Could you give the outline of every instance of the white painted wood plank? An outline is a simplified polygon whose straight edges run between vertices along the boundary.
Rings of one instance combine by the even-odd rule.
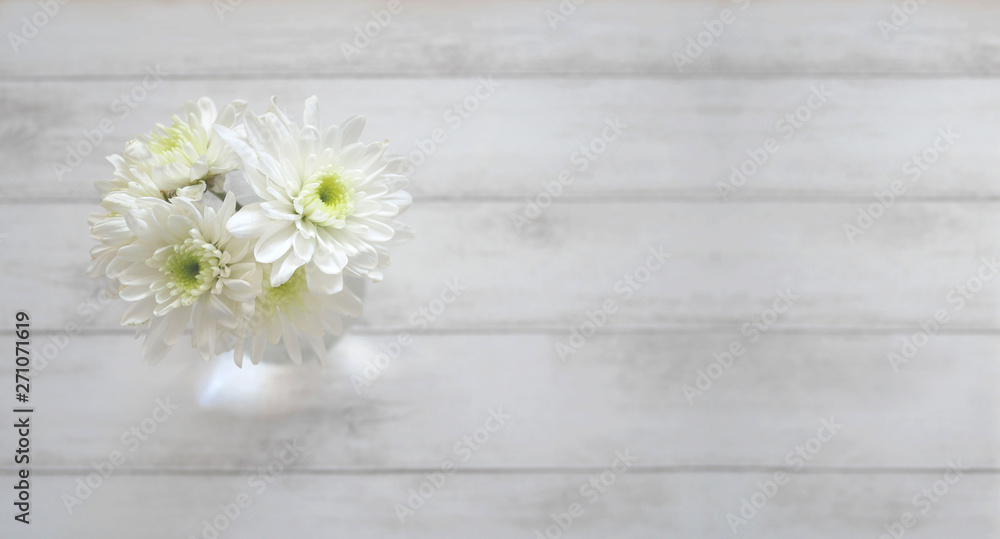
[[[894,371],[886,355],[900,346],[903,335],[766,335],[756,343],[732,334],[597,336],[563,362],[555,348],[562,335],[419,335],[381,370],[370,368],[370,383],[354,384],[392,336],[349,335],[326,366],[263,365],[240,370],[224,359],[208,365],[183,345],[156,368],[140,364],[138,343],[123,335],[70,337],[56,355],[44,351],[48,338],[36,337],[37,368],[32,395],[37,408],[32,439],[34,469],[85,469],[117,450],[126,456],[120,469],[236,469],[252,467],[293,439],[311,448],[297,463],[305,470],[432,468],[449,459],[468,469],[599,467],[616,450],[629,448],[645,466],[794,466],[796,447],[808,448],[811,467],[935,468],[956,457],[971,467],[1000,467],[1000,427],[996,420],[1000,364],[996,360],[997,336],[946,335],[933,338],[911,362]],[[747,351],[729,368],[719,369],[713,356],[740,340]],[[157,426],[149,419],[159,400],[177,407]],[[833,437],[820,447],[814,439],[826,423]],[[510,417],[501,425],[489,420],[493,411]],[[144,428],[149,440],[130,434],[131,427]],[[12,373],[3,372],[0,382],[13,386]],[[705,390],[689,398],[685,384]],[[0,419],[14,422],[6,409]]]
[[[279,81],[165,81],[132,111],[114,101],[140,81],[13,83],[0,85],[1,142],[0,194],[6,199],[49,198],[96,198],[93,181],[111,174],[104,156],[121,151],[125,141],[168,119],[185,101],[207,94],[222,102],[235,98],[247,98],[261,110],[271,94],[279,94],[291,113],[300,114],[302,100],[313,93],[322,97],[326,121],[336,122],[360,112],[369,116],[367,138],[391,140],[393,152],[413,156],[413,192],[419,196],[472,196],[535,197],[564,170],[572,171],[574,180],[562,190],[565,197],[679,197],[721,200],[718,182],[733,182],[733,167],[742,167],[751,174],[730,199],[842,196],[868,197],[899,179],[906,183],[905,197],[954,196],[998,196],[1000,189],[992,177],[999,168],[1000,80],[972,80],[776,81],[662,80],[522,80],[493,77],[498,85],[486,101],[469,101],[476,110],[465,120],[453,110],[481,85],[476,78],[413,80],[398,79]],[[904,165],[935,142],[941,129],[950,129],[960,137],[915,181]],[[594,160],[579,151],[605,132],[607,121],[617,118],[627,127],[612,143],[595,142]],[[433,149],[425,143],[437,128],[448,138]],[[771,156],[761,149],[769,138],[776,139],[777,151]],[[747,152],[768,158],[762,166],[755,166]],[[813,96],[813,89],[828,95],[824,102]],[[107,135],[99,131],[102,119],[108,119]],[[84,153],[78,165],[69,149]],[[797,112],[804,122],[785,118]],[[805,107],[810,102],[819,107],[814,113]],[[88,136],[98,142],[93,151]],[[55,164],[67,167],[57,174]]]
[[[649,538],[734,537],[725,515],[739,510],[741,500],[757,493],[756,483],[770,480],[770,474],[642,474],[626,472],[591,505],[578,488],[598,474],[546,476],[516,475],[453,475],[418,512],[401,524],[393,512],[394,503],[406,503],[407,489],[420,487],[420,475],[322,476],[281,475],[260,495],[247,485],[247,476],[195,477],[130,476],[112,477],[71,516],[66,515],[60,496],[74,487],[74,477],[43,477],[36,480],[36,523],[16,528],[7,517],[0,526],[6,532],[17,531],[16,537],[55,539],[115,533],[152,539],[197,536],[220,511],[219,505],[231,503],[245,491],[252,503],[238,515],[221,536],[251,539],[281,537],[320,538],[345,536],[361,538],[405,537],[537,537],[536,531],[554,524],[551,514],[565,512],[572,503],[580,503],[586,512],[574,520],[566,533],[552,536],[591,538],[620,537]],[[907,510],[918,514],[915,526],[904,531],[907,538],[994,537],[1000,530],[996,475],[966,475],[922,515],[910,500],[942,479],[940,475],[799,475],[793,476],[747,524],[739,528],[739,537],[794,538],[811,537],[878,537]]]
[[[364,47],[361,55],[347,59],[341,44],[355,41],[356,28],[373,22],[372,10],[385,10],[387,2],[379,0],[329,3],[318,0],[272,3],[246,1],[220,19],[210,3],[192,1],[136,3],[121,1],[78,1],[66,6],[24,45],[3,47],[0,59],[0,72],[6,75],[60,77],[138,73],[157,62],[174,75],[305,75],[467,73],[652,74],[660,75],[829,73],[866,74],[995,74],[1000,66],[996,55],[997,7],[986,2],[926,3],[886,39],[878,21],[891,21],[894,3],[889,0],[796,2],[789,0],[762,0],[723,2],[670,2],[589,0],[553,30],[545,12],[559,10],[559,1],[509,1],[501,3],[402,2],[403,9]],[[0,13],[6,31],[24,32],[21,17],[32,17],[40,8],[31,0],[3,2]],[[679,71],[674,53],[683,54],[701,32],[705,50],[691,52],[692,62]],[[731,24],[715,23],[718,37],[713,39],[704,25],[719,18],[723,9],[734,10]]]
[[[980,257],[995,254],[996,204],[905,203],[894,206],[853,246],[840,227],[872,193],[900,177],[904,160],[933,142],[935,130],[951,126],[963,138],[907,192],[912,198],[996,197],[998,90],[990,77],[997,75],[997,7],[979,3],[927,4],[891,40],[883,40],[876,22],[891,15],[893,2],[755,0],[701,57],[679,74],[671,57],[727,4],[589,0],[558,30],[550,31],[543,12],[556,2],[412,3],[354,63],[344,60],[338,44],[384,2],[267,4],[248,1],[219,22],[208,2],[133,3],[72,1],[20,53],[0,52],[0,160],[0,196],[6,200],[0,220],[5,287],[0,312],[28,307],[41,328],[57,329],[69,321],[106,334],[72,335],[36,380],[39,426],[32,439],[41,476],[35,486],[37,520],[27,537],[74,537],[104,534],[186,537],[247,486],[246,474],[275,456],[283,440],[302,439],[308,447],[294,473],[281,477],[227,533],[241,537],[532,536],[580,496],[577,489],[622,450],[632,450],[645,468],[626,474],[570,531],[578,537],[730,536],[726,518],[771,475],[746,469],[787,464],[785,457],[830,415],[845,427],[740,533],[752,537],[876,537],[914,505],[913,496],[934,484],[949,459],[992,470],[968,474],[906,537],[991,537],[999,534],[997,456],[997,288],[991,281],[959,311],[947,294],[980,270]],[[107,170],[99,158],[192,96],[249,97],[258,102],[277,92],[290,104],[314,92],[333,102],[328,119],[365,111],[371,136],[391,138],[401,151],[440,126],[450,138],[415,174],[417,243],[398,250],[387,282],[371,289],[366,317],[329,367],[236,369],[227,364],[203,365],[179,350],[155,371],[137,363],[137,344],[114,331],[118,305],[94,313],[81,302],[97,286],[79,275],[86,260],[85,204],[39,204],[41,198],[92,200],[90,181]],[[736,197],[811,203],[621,203],[621,198],[715,199],[714,184],[776,130],[775,122],[806,99],[813,76],[825,81],[835,95]],[[631,126],[535,225],[518,234],[509,215],[570,164],[570,154],[616,115]],[[61,499],[91,463],[124,446],[121,435],[167,396],[180,406],[77,514],[67,518]],[[454,445],[502,405],[512,416],[407,526],[400,526],[391,507],[422,481],[421,471],[455,455]],[[613,284],[661,243],[675,255],[568,363],[560,362],[554,345],[606,297],[619,298]],[[454,276],[470,288],[361,395],[354,394],[349,377]],[[108,114],[112,100],[158,63],[168,78],[62,183],[55,182],[49,163]],[[681,390],[724,349],[784,286],[803,296],[757,344],[691,405]],[[885,356],[937,308],[951,315],[945,331],[971,334],[936,336],[897,374]],[[490,72],[504,85],[460,129],[452,130],[441,113],[474,90],[477,76]],[[39,8],[36,1],[0,2],[0,17],[9,31]],[[738,466],[743,472],[663,473],[657,466]],[[4,512],[0,535],[23,534]],[[61,336],[40,333],[36,343],[59,345]],[[497,201],[441,202],[443,196]],[[861,472],[874,467],[908,469],[891,473]]]
[[[842,226],[858,217],[855,204],[601,203],[557,203],[521,234],[512,226],[510,215],[521,207],[510,203],[418,203],[405,217],[419,233],[415,242],[396,248],[385,281],[370,287],[361,326],[369,328],[407,328],[415,325],[412,315],[438,298],[451,278],[468,288],[431,323],[435,329],[499,327],[576,327],[587,320],[585,311],[599,309],[605,300],[615,300],[617,309],[608,319],[606,327],[723,327],[735,331],[773,305],[780,289],[802,296],[774,323],[782,327],[889,327],[910,330],[943,308],[948,316],[947,330],[998,327],[1000,292],[995,279],[979,283],[978,292],[959,302],[953,288],[970,282],[974,288],[985,257],[995,256],[1000,219],[995,204],[915,203],[894,205],[862,236],[851,245]],[[7,234],[0,257],[7,289],[0,302],[4,314],[22,308],[31,310],[37,328],[59,329],[72,320],[93,328],[117,328],[122,305],[116,302],[95,316],[84,304],[104,285],[83,276],[92,242],[88,238],[85,216],[96,208],[85,204],[7,205],[0,216],[0,231]],[[651,250],[661,246],[674,256],[658,271],[645,270]],[[629,274],[647,282],[627,282]],[[990,278],[992,270],[987,265],[981,274]]]

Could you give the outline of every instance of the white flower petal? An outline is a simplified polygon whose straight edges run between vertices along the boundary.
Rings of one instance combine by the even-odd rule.
[[[346,254],[338,250],[337,251],[327,252],[318,251],[314,253],[313,262],[316,267],[321,271],[328,274],[336,274],[341,272],[348,262],[348,258]]]
[[[365,117],[360,115],[347,119],[341,127],[341,146],[346,146],[356,143],[364,129],[365,125]]]
[[[343,290],[343,273],[331,274],[318,270],[314,267],[309,267],[306,272],[307,278],[307,285],[310,290],[318,294],[335,294]]]
[[[173,346],[177,341],[187,326],[190,320],[191,311],[191,307],[181,307],[173,310],[165,316],[164,342],[168,346]]]
[[[151,298],[134,302],[130,305],[121,318],[121,324],[125,326],[132,326],[144,324],[150,320],[151,310],[156,301]]]
[[[307,261],[312,258],[316,248],[316,239],[314,238],[307,239],[302,234],[296,234],[293,239],[293,248],[296,256],[303,261]]]
[[[263,263],[273,263],[292,249],[294,238],[297,233],[297,230],[293,223],[284,221],[274,222],[267,231],[265,231],[256,244],[254,250],[255,259]]]
[[[289,280],[297,269],[303,265],[304,261],[296,256],[294,252],[290,252],[274,264],[272,268],[271,279],[272,286],[279,286]]]
[[[237,155],[245,161],[247,165],[254,166],[257,161],[257,152],[250,147],[243,139],[243,138],[231,129],[222,125],[215,124],[214,128],[215,132],[232,148]]]
[[[232,279],[224,279],[223,281],[225,288],[223,293],[229,298],[238,302],[245,302],[252,301],[256,295],[256,290],[251,284],[245,281]]]
[[[261,334],[254,338],[252,349],[252,353],[251,360],[252,364],[256,365],[260,363],[265,347],[267,341],[265,335]]]
[[[237,321],[236,317],[231,308],[215,295],[210,295],[208,298],[208,312],[212,320],[227,328],[235,328]]]
[[[295,334],[295,331],[286,317],[281,319],[282,327],[282,335],[284,344],[287,351],[292,362],[296,364],[301,364],[302,362],[301,351],[298,339]]]
[[[249,238],[258,237],[268,229],[273,223],[264,213],[260,203],[255,203],[243,207],[230,218],[226,225],[227,229],[235,236],[241,238]]]
[[[305,126],[310,126],[318,128],[320,125],[320,118],[318,102],[318,98],[314,95],[306,99],[304,109],[303,122]]]
[[[151,322],[150,327],[145,337],[141,351],[143,359],[147,364],[155,364],[162,360],[169,351],[171,347],[164,343],[164,338],[166,327],[166,322],[162,319],[156,319]]]
[[[293,221],[301,219],[301,215],[297,213],[293,204],[282,200],[270,200],[260,204],[260,207],[266,217],[270,219],[284,220]]]
[[[364,219],[362,222],[369,227],[363,236],[364,240],[377,242],[385,242],[391,240],[394,234],[394,229],[390,225],[375,219]]]

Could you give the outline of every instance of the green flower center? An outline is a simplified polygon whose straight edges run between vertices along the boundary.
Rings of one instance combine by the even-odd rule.
[[[339,172],[331,172],[318,177],[319,185],[315,191],[320,200],[325,206],[328,212],[339,217],[345,217],[353,207],[353,191]]]
[[[182,244],[175,245],[172,249],[154,257],[149,263],[154,267],[159,267],[166,280],[166,287],[171,290],[171,295],[182,297],[182,303],[191,304],[201,295],[211,290],[219,276],[224,276],[226,270],[221,263],[222,253],[215,245],[191,237]]]
[[[350,193],[349,188],[338,174],[332,173],[321,177],[319,186],[316,192],[322,202],[329,208],[334,209],[342,207],[348,202]]]
[[[354,198],[355,192],[348,177],[344,174],[343,169],[336,169],[332,167],[327,167],[316,174],[305,184],[300,195],[295,201],[304,217],[320,226],[343,226],[344,220],[354,212]]]
[[[265,316],[274,316],[279,308],[293,307],[301,305],[304,294],[308,294],[307,280],[304,269],[300,266],[287,281],[276,287],[270,286],[269,270],[265,271],[262,294],[258,298],[260,308]]]
[[[160,127],[162,133],[154,133],[150,134],[149,150],[166,162],[183,162],[189,165],[193,164],[193,160],[183,151],[186,144],[190,143],[199,155],[207,153],[207,140],[202,140],[189,125],[175,118],[171,127]]]
[[[201,272],[201,260],[194,252],[181,252],[173,255],[167,261],[165,274],[181,287],[188,290],[195,288],[198,284],[198,277]]]

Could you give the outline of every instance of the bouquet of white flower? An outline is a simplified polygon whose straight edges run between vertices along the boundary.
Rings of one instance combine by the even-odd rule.
[[[358,143],[365,119],[357,116],[338,126],[320,127],[317,97],[306,99],[302,126],[291,121],[277,106],[274,97],[267,113],[258,116],[246,111],[246,102],[234,101],[219,111],[208,97],[185,105],[183,116],[174,115],[170,126],[157,125],[152,132],[128,143],[122,154],[108,157],[115,169],[114,179],[96,182],[105,212],[91,216],[91,234],[100,244],[92,250],[91,277],[105,276],[119,283],[119,296],[130,303],[121,324],[136,327],[145,337],[141,352],[146,361],[159,362],[193,322],[192,343],[206,360],[230,350],[241,367],[245,346],[256,365],[268,344],[282,343],[294,363],[302,360],[301,338],[321,360],[326,357],[325,335],[342,333],[344,317],[361,315],[361,299],[344,285],[344,276],[380,280],[389,261],[388,246],[412,238],[412,230],[394,219],[412,203],[406,190],[406,159],[386,157],[386,142]]]

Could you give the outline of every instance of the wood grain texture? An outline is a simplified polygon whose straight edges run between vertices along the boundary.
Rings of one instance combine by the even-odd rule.
[[[738,533],[746,538],[879,537],[908,510],[918,515],[906,538],[1000,536],[1000,424],[997,420],[1000,292],[992,260],[998,253],[1000,18],[995,4],[970,0],[925,3],[886,38],[878,24],[891,20],[900,0],[586,1],[553,30],[545,12],[560,9],[556,0],[409,1],[355,59],[341,50],[387,1],[245,0],[220,18],[210,1],[73,0],[24,45],[0,47],[0,317],[28,308],[35,330],[34,525],[13,527],[8,508],[0,512],[0,537],[190,537],[242,491],[254,500],[222,537],[534,537],[575,501],[586,510],[564,537],[733,537],[727,517],[776,473],[789,470],[788,454],[817,435],[823,420],[844,425]],[[92,181],[109,173],[103,157],[198,95],[263,103],[277,93],[296,117],[302,98],[319,94],[327,122],[365,112],[369,140],[389,139],[395,152],[411,154],[438,128],[447,136],[412,173],[416,204],[404,220],[416,226],[417,240],[396,250],[385,282],[369,287],[365,314],[325,368],[267,365],[239,370],[222,358],[207,366],[181,346],[156,368],[138,362],[138,344],[117,324],[123,305],[104,303],[103,283],[83,278],[91,242],[84,224],[97,203]],[[403,525],[393,508],[447,459],[460,469]],[[72,516],[62,498],[115,449],[126,458]],[[771,136],[781,146],[734,195],[722,201],[716,187]],[[554,204],[521,230],[511,220],[565,168],[576,177]],[[616,451],[631,452],[638,462],[591,506],[578,489],[610,467]],[[558,348],[609,297],[619,310],[565,362]],[[907,187],[854,243],[843,229],[897,179]],[[416,337],[359,393],[351,382],[401,330]],[[262,494],[247,482],[295,439],[306,448]],[[659,245],[673,256],[626,300],[617,282],[641,266]],[[41,8],[35,0],[0,1],[0,27],[7,39]],[[59,181],[52,167],[106,119],[112,129]],[[616,117],[629,127],[584,169],[573,158]],[[935,143],[940,129],[960,137],[911,183],[906,161]],[[736,18],[682,70],[675,60],[727,8]],[[492,408],[512,417],[465,458],[454,445],[484,426]],[[698,394],[684,394],[733,342],[747,350]],[[468,287],[423,329],[412,315],[432,305],[451,278]],[[915,496],[939,482],[954,461],[969,469],[924,513]],[[772,306],[780,289],[800,297],[754,342],[748,329]],[[807,102],[814,87],[832,95],[790,134],[777,123]],[[122,435],[149,422],[158,398],[178,406],[144,441]],[[948,319],[923,345],[919,327],[938,310]],[[915,356],[895,370],[888,359],[916,339]],[[500,84],[486,99],[471,100],[484,77]],[[458,124],[446,111],[464,102],[477,108]],[[150,69],[163,73],[154,89],[137,90]],[[116,100],[133,91],[148,94],[126,110]],[[12,374],[0,369],[0,386],[10,387]]]
[[[898,179],[907,185],[903,199],[997,197],[1000,189],[991,176],[1000,166],[995,148],[1000,147],[1000,83],[995,80],[689,80],[527,80],[492,77],[494,89],[473,78],[405,80],[401,79],[258,81],[163,81],[131,110],[119,98],[142,80],[0,84],[1,157],[7,164],[0,173],[0,194],[6,199],[96,199],[93,181],[111,175],[104,156],[121,151],[125,141],[165,121],[188,99],[211,94],[220,104],[240,96],[260,110],[272,95],[280,95],[290,114],[300,116],[302,99],[313,94],[321,96],[325,120],[333,124],[362,111],[369,116],[367,140],[389,139],[394,152],[412,157],[412,191],[419,197],[506,197],[518,200],[536,197],[566,169],[574,180],[563,188],[562,197],[723,200],[718,183],[733,183],[733,167],[742,167],[750,175],[727,200],[869,198]],[[950,130],[959,137],[915,181],[906,164],[934,143],[940,130]],[[592,160],[579,149],[605,134],[615,137],[613,143],[598,142]],[[750,153],[760,161],[766,139],[774,139],[778,149],[758,168]],[[606,128],[616,118],[625,127],[619,136]],[[448,138],[441,144],[428,142],[436,129]],[[478,90],[485,100],[470,98]],[[83,153],[79,165],[72,155]]]
[[[521,233],[512,225],[510,215],[523,208],[513,203],[419,203],[404,219],[416,227],[419,239],[395,250],[386,281],[370,286],[360,327],[383,329],[414,327],[413,315],[439,297],[451,279],[468,288],[434,317],[432,328],[572,328],[586,322],[586,311],[600,309],[605,300],[615,300],[616,308],[605,324],[607,328],[687,328],[720,327],[736,331],[776,303],[780,291],[801,296],[773,324],[785,328],[885,328],[911,331],[941,308],[948,314],[947,331],[997,329],[999,287],[986,260],[995,256],[1000,219],[994,204],[916,203],[895,205],[852,245],[842,227],[857,218],[857,206],[850,203],[783,204],[663,203],[557,203]],[[28,304],[39,329],[58,330],[71,321],[102,329],[117,328],[123,305],[117,301],[95,315],[88,305],[104,285],[83,276],[91,245],[85,225],[91,205],[8,205],[0,217],[0,229],[8,234],[0,261],[7,269],[9,291],[0,304],[5,314]],[[672,255],[658,271],[645,271],[653,250],[660,248]],[[625,278],[631,275],[640,278],[631,285]],[[991,280],[978,281],[980,271]],[[976,293],[965,290],[971,280]],[[958,296],[959,285],[969,299]]]
[[[295,465],[302,470],[430,469],[450,459],[463,468],[496,470],[600,467],[618,450],[631,450],[642,467],[794,467],[796,447],[806,447],[826,423],[835,433],[810,459],[810,467],[877,469],[937,468],[956,458],[970,468],[1000,468],[1000,426],[986,410],[997,408],[1000,368],[993,355],[1000,341],[996,336],[937,336],[908,363],[894,370],[886,355],[900,346],[903,335],[765,335],[756,343],[737,335],[611,335],[595,337],[563,360],[555,347],[563,335],[419,335],[381,370],[370,367],[393,336],[351,334],[337,349],[328,367],[268,364],[239,370],[226,358],[207,365],[183,343],[161,364],[152,368],[139,362],[139,344],[124,336],[76,335],[47,361],[40,353],[33,399],[38,402],[35,470],[84,470],[116,449],[126,456],[119,470],[235,470],[252,467],[293,439],[310,449]],[[714,357],[739,340],[747,351],[720,373]],[[161,401],[177,408],[153,430],[148,419]],[[128,433],[145,422],[148,441]],[[497,428],[492,412],[509,417]],[[3,373],[0,383],[13,383],[12,375]],[[684,386],[705,390],[689,396]],[[488,423],[497,432],[478,432]]]
[[[748,2],[674,2],[589,0],[553,30],[545,14],[558,9],[560,2],[512,0],[500,3],[402,2],[403,8],[363,50],[363,54],[348,61],[340,45],[354,41],[357,27],[373,21],[371,10],[384,10],[388,3],[380,0],[334,3],[312,0],[276,4],[246,0],[220,20],[210,3],[190,1],[142,3],[94,0],[73,2],[18,50],[4,48],[0,74],[21,77],[116,77],[139,73],[158,63],[173,76],[344,76],[382,74],[476,74],[485,72],[536,75],[661,75],[665,76],[830,74],[843,75],[995,75],[1000,65],[997,55],[997,21],[989,3],[970,1],[926,4],[887,39],[879,28],[879,20],[891,21],[893,1],[802,2],[790,0],[752,0]],[[724,9],[734,9],[734,19],[681,73],[673,55],[683,51]],[[21,17],[29,17],[40,8],[33,2],[21,0],[0,4],[0,17],[17,31]]]
[[[152,539],[196,536],[220,513],[219,505],[232,503],[241,492],[253,500],[222,535],[249,539],[291,536],[307,539],[340,536],[375,538],[394,536],[419,537],[535,537],[537,531],[554,524],[551,514],[565,512],[572,502],[581,504],[585,513],[574,521],[564,537],[602,538],[623,536],[643,538],[734,537],[725,515],[739,511],[741,500],[758,492],[757,483],[770,480],[772,474],[647,474],[626,472],[592,504],[578,492],[581,485],[598,476],[599,472],[559,475],[452,475],[425,505],[401,524],[395,515],[394,504],[405,504],[409,489],[420,488],[422,475],[330,476],[282,474],[260,494],[248,486],[249,473],[235,476],[120,476],[102,486],[71,516],[67,516],[60,496],[74,488],[76,477],[46,477],[39,479],[39,520],[18,537],[43,538],[99,534],[110,528]],[[999,533],[997,477],[967,474],[921,516],[911,499],[943,478],[940,473],[913,475],[818,475],[802,473],[791,477],[739,532],[738,537],[798,539],[805,536],[877,538],[907,510],[918,514],[916,525],[906,531],[906,537],[931,539],[948,536],[960,528],[964,537],[989,538]]]

